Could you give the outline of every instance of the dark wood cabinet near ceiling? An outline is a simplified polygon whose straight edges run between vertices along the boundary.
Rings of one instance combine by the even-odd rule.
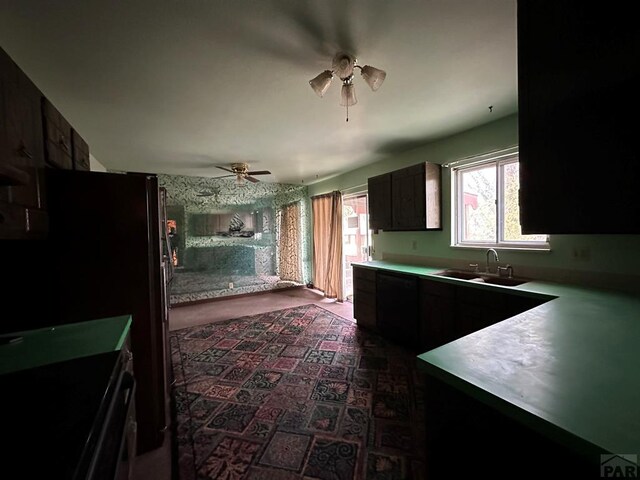
[[[43,143],[40,110],[41,93],[4,51],[0,49],[0,114],[2,118],[0,122],[0,238],[36,238],[44,234],[48,225],[45,210],[43,171],[44,166]]]
[[[559,2],[552,0],[519,0],[518,5],[518,63],[519,113],[520,211],[523,233],[591,234],[602,233],[640,233],[640,203],[636,195],[640,174],[640,150],[638,146],[636,122],[630,119],[640,111],[640,32],[632,3],[619,2],[607,9],[597,2]]]
[[[73,166],[74,170],[90,171],[90,164],[89,147],[86,141],[81,137],[77,131],[72,129],[71,135],[72,153]]]
[[[43,98],[42,105],[44,132],[45,130],[45,142],[46,160],[49,165],[56,168],[69,169],[73,169],[72,146],[72,129],[69,123],[52,104],[49,100]]]
[[[437,230],[442,229],[441,216],[441,166],[433,163],[421,163],[416,165],[393,171],[389,173],[369,178],[368,185],[370,224],[370,228],[374,230],[378,229],[396,231]]]
[[[0,49],[0,233],[0,239],[45,239],[48,228],[46,197],[45,167],[65,169],[90,170],[89,147],[87,143],[14,62],[4,50]]]

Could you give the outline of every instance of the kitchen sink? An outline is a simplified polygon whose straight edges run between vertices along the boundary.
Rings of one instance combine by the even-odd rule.
[[[470,280],[480,277],[480,274],[475,272],[471,272],[455,270],[444,270],[444,271],[433,273],[436,275],[459,279]]]
[[[496,277],[485,275],[481,275],[480,277],[484,283],[506,286],[515,286],[520,285],[527,282],[528,280],[514,278],[504,277]]]
[[[516,286],[527,282],[529,280],[518,278],[512,278],[483,273],[458,270],[445,270],[434,273],[435,275],[472,281],[480,283],[485,283],[503,286]]]

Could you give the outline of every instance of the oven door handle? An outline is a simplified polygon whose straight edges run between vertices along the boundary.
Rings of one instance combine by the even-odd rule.
[[[123,371],[119,376],[113,398],[106,413],[105,420],[95,447],[95,451],[88,470],[86,480],[93,480],[96,471],[97,463],[100,458],[101,449],[103,448],[110,424],[110,420],[113,416],[120,393],[130,389],[125,407],[125,422],[122,428],[122,437],[120,440],[120,445],[118,451],[118,456],[113,460],[116,462],[114,472],[114,478],[117,478],[118,471],[122,450],[127,433],[127,428],[130,422],[129,413],[133,405],[135,395],[136,383],[135,379],[131,373],[127,371]]]

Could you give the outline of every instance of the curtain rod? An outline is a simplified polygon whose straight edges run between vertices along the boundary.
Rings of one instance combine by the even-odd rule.
[[[446,168],[454,168],[459,166],[472,164],[500,158],[518,153],[518,145],[506,148],[494,150],[483,154],[469,156],[441,165]]]
[[[333,191],[328,193],[316,195],[311,197],[311,199],[326,197],[328,197],[332,196],[336,194],[341,194],[341,192],[337,190],[335,190]]]
[[[357,185],[345,188],[346,189],[341,190],[343,193],[348,191],[350,190],[359,189],[363,187],[367,187],[369,185],[366,183],[358,185]]]

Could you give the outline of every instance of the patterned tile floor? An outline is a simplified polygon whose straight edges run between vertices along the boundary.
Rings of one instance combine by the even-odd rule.
[[[415,354],[390,343],[375,334],[357,328],[355,323],[314,305],[298,307],[175,331],[171,333],[172,356],[174,367],[180,480],[207,479],[313,479],[332,480],[355,479],[386,480],[423,478],[424,413],[424,388],[421,376],[416,370]]]

